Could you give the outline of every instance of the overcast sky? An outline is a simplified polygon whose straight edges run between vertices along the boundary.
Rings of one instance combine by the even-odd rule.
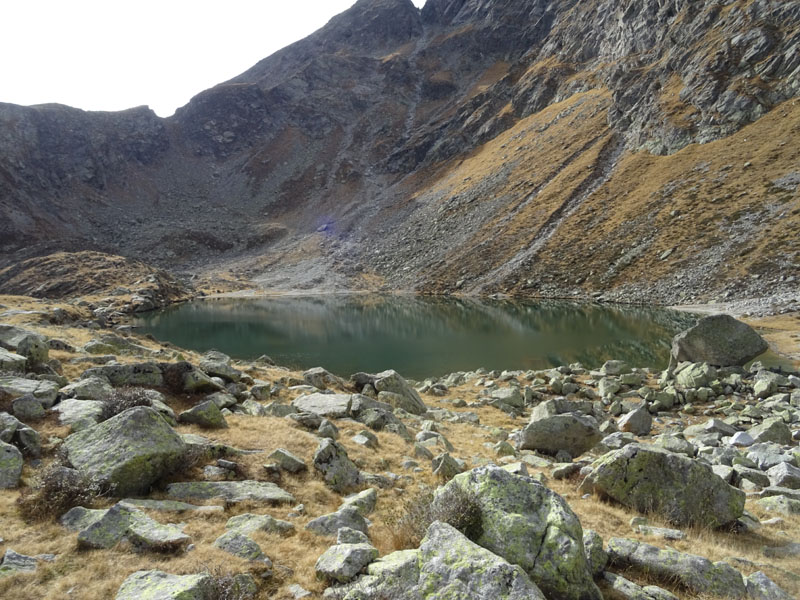
[[[0,101],[26,105],[55,102],[89,110],[118,110],[147,104],[161,116],[169,116],[197,93],[241,73],[263,58],[320,28],[333,16],[349,8],[355,0],[115,0],[2,0],[0,42]],[[413,0],[417,6],[423,6],[425,0]]]

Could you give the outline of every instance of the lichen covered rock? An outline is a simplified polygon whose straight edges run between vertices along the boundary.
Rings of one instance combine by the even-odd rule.
[[[136,407],[125,411],[100,424],[68,436],[64,443],[69,461],[80,472],[99,479],[112,487],[114,492],[120,496],[147,492],[153,483],[179,466],[187,447],[181,438],[154,409],[147,407]]]
[[[480,534],[475,537],[475,542],[513,564],[520,566],[547,597],[555,597],[567,600],[601,600],[600,592],[593,582],[592,573],[584,552],[583,533],[580,522],[563,498],[532,478],[512,474],[503,469],[489,466],[480,468],[458,475],[437,491],[434,503],[447,498],[446,490],[456,486],[473,494],[480,507]]]
[[[730,486],[707,465],[682,455],[672,453],[653,446],[630,444],[607,454],[593,463],[593,470],[582,483],[580,489],[584,493],[596,493],[643,513],[655,512],[677,525],[695,525],[716,528],[732,522],[741,516],[744,508],[745,493]]]
[[[130,575],[123,583],[116,596],[116,600],[208,600],[212,597],[214,589],[213,580],[210,574],[206,573],[191,575],[174,575],[156,570],[149,571],[138,571]]]

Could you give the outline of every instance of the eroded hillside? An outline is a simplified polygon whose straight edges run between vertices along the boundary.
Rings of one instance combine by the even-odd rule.
[[[676,302],[793,292],[797,287],[798,160],[796,95],[800,84],[800,1],[659,1],[429,0],[421,11],[408,0],[361,0],[318,32],[261,61],[242,75],[199,94],[172,117],[161,120],[145,107],[118,113],[89,113],[60,106],[20,107],[0,104],[0,247],[4,264],[59,250],[97,249],[188,272],[220,272],[270,288],[337,289],[372,288],[563,295],[592,295]]]

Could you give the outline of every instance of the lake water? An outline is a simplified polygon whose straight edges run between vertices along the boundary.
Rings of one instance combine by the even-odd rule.
[[[216,349],[238,359],[252,359],[266,353],[280,365],[304,369],[319,365],[343,377],[358,371],[375,372],[391,368],[416,379],[483,367],[490,369],[539,369],[579,362],[588,367],[599,367],[606,359],[622,359],[635,366],[663,369],[668,362],[671,337],[694,322],[695,317],[678,311],[637,307],[625,307],[557,301],[485,300],[399,296],[332,296],[205,300],[187,303],[141,317],[135,324],[160,340],[198,351]]]

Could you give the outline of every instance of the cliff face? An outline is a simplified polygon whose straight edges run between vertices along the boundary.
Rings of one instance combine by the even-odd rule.
[[[318,32],[261,61],[242,75],[201,93],[165,121],[143,107],[119,113],[87,113],[61,106],[21,107],[0,104],[0,249],[5,263],[54,249],[89,246],[182,269],[227,268],[273,287],[378,286],[444,291],[568,294],[601,291],[674,300],[789,289],[800,264],[797,236],[783,235],[799,224],[796,130],[800,117],[794,103],[800,84],[800,3],[762,0],[581,0],[429,0],[421,11],[408,0],[360,0]]]

